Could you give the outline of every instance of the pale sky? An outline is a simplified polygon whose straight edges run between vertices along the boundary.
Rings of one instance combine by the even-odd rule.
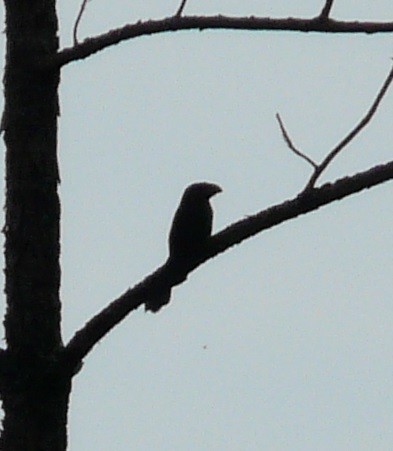
[[[174,290],[171,304],[156,315],[135,311],[94,349],[75,381],[71,401],[69,438],[71,451],[204,451],[339,451],[391,451],[393,440],[393,348],[392,183],[387,183],[276,227],[215,258],[191,274],[187,282]],[[306,183],[311,168],[287,149],[274,117],[279,111],[295,144],[318,161],[364,116],[390,69],[393,55],[393,35],[341,35],[234,31],[170,32],[128,41],[65,68],[62,73],[59,154],[62,183],[62,291],[65,340],[108,303],[164,262],[167,254],[167,234],[183,188],[195,181],[217,182],[224,191],[213,200],[215,231],[239,219],[296,195]],[[392,159],[393,126],[393,92],[389,92],[370,126],[335,161],[322,181],[334,180]],[[141,19],[165,17],[176,10],[180,1],[117,1],[91,0],[78,32],[80,39]],[[310,17],[318,13],[324,1],[238,1],[188,0],[184,14],[212,14]],[[335,18],[365,20],[393,20],[392,0],[336,0],[332,13]],[[61,47],[72,44],[72,28],[80,1],[59,1]]]

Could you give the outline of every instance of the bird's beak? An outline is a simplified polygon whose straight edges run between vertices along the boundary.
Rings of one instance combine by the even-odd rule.
[[[222,190],[220,186],[213,184],[211,186],[211,192],[210,197],[215,195],[221,192],[222,192]]]

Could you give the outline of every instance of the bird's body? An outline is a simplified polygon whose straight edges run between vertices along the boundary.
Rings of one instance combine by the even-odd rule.
[[[222,191],[219,186],[211,183],[202,182],[200,183],[195,183],[187,187],[183,194],[182,198],[174,216],[169,235],[169,257],[166,265],[170,265],[174,262],[182,266],[195,257],[205,248],[211,235],[212,228],[213,212],[209,201],[212,196]],[[158,288],[158,293],[152,293],[149,300],[146,301],[145,306],[146,310],[156,312],[164,305],[170,301],[171,286]]]
[[[191,185],[185,190],[180,203],[173,220],[169,236],[169,252],[170,258],[183,257],[191,257],[202,250],[211,234],[212,229],[213,211],[209,201],[211,197],[222,190],[218,185],[207,183],[196,183]]]

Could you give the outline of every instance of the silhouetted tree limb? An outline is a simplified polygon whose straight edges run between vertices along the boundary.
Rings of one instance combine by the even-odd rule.
[[[284,126],[283,122],[279,114],[276,115],[284,139],[289,148],[298,156],[314,167],[313,173],[306,185],[305,190],[308,190],[314,187],[316,182],[328,166],[333,160],[369,123],[376,112],[384,96],[388,90],[393,79],[393,68],[392,68],[369,109],[365,115],[353,129],[330,151],[320,164],[316,164],[312,159],[303,152],[296,148]]]
[[[336,156],[355,138],[370,121],[376,112],[379,105],[387,91],[393,79],[393,67],[380,90],[376,98],[364,117],[360,121],[337,146],[334,147],[314,171],[305,189],[309,189],[315,186],[316,182],[323,172]]]
[[[83,0],[74,25],[73,32],[73,43],[75,47],[78,43],[77,35],[78,31],[79,24],[84,13],[88,0]]]
[[[325,4],[320,14],[320,18],[325,19],[325,20],[328,19],[331,9],[333,5],[334,0],[326,0]]]
[[[279,114],[277,112],[276,117],[276,118],[278,122],[284,139],[287,145],[291,151],[311,165],[314,169],[317,169],[318,165],[308,156],[303,152],[296,148],[289,135]]]
[[[314,188],[300,194],[295,198],[269,208],[235,223],[211,237],[209,245],[198,258],[191,262],[167,262],[133,288],[129,289],[121,296],[110,304],[88,322],[73,337],[64,350],[64,359],[73,364],[83,359],[97,343],[101,339],[115,326],[131,312],[146,302],[150,295],[156,295],[157,290],[166,290],[183,282],[191,272],[203,263],[247,239],[257,234],[303,214],[316,210],[320,207],[393,179],[393,160],[387,164],[376,166],[364,172],[337,180],[333,183],[328,183],[318,188]]]
[[[58,66],[63,66],[71,62],[83,59],[106,48],[125,40],[165,32],[185,30],[225,29],[242,30],[270,30],[331,33],[387,33],[393,31],[393,22],[371,22],[327,20],[321,20],[320,16],[311,19],[295,18],[244,17],[210,16],[184,16],[176,15],[167,18],[156,20],[141,21],[118,28],[97,36],[86,39],[81,43],[59,51],[55,59],[48,60],[46,64]]]
[[[180,5],[175,15],[175,17],[179,17],[181,16],[187,1],[188,0],[182,0]]]

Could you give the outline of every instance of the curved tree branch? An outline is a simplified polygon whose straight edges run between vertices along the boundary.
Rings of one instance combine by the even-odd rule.
[[[54,60],[46,61],[46,65],[61,67],[71,62],[86,58],[106,48],[128,39],[165,32],[185,30],[226,29],[243,30],[270,30],[335,33],[382,33],[393,32],[393,22],[367,22],[351,21],[321,20],[320,16],[311,19],[295,18],[244,17],[210,16],[186,16],[176,15],[164,19],[144,21],[126,25],[95,37],[88,38],[81,43],[60,51]]]
[[[276,117],[276,118],[278,122],[284,139],[287,145],[290,150],[309,164],[316,170],[318,167],[317,163],[316,163],[308,156],[303,152],[296,148],[296,147],[293,143],[289,135],[279,114],[277,112]]]
[[[392,68],[371,106],[365,115],[353,129],[332,149],[320,164],[315,167],[314,172],[311,177],[304,190],[308,190],[314,187],[318,179],[332,161],[367,125],[369,123],[376,112],[384,96],[388,90],[393,80],[393,68]]]
[[[183,282],[191,272],[203,263],[247,239],[263,231],[303,214],[316,210],[320,207],[349,196],[387,181],[393,179],[393,160],[387,164],[376,166],[364,172],[337,180],[333,183],[328,183],[318,188],[314,188],[300,194],[295,198],[274,206],[234,223],[211,238],[208,248],[196,259],[192,262],[180,262],[174,263],[169,261],[162,266],[136,286],[128,290],[105,308],[88,322],[77,332],[64,349],[63,359],[67,364],[76,365],[91,351],[95,344],[131,312],[146,302],[148,298]]]
[[[387,92],[393,80],[393,66],[372,104],[364,116],[354,128],[330,151],[320,164],[315,163],[312,159],[303,152],[296,148],[291,139],[287,131],[279,114],[276,114],[276,118],[278,122],[284,139],[289,149],[312,166],[313,168],[313,172],[304,189],[306,191],[313,188],[319,178],[328,166],[339,153],[367,126],[375,114],[383,98]]]
[[[87,4],[88,0],[83,0],[74,25],[73,32],[73,42],[75,47],[78,43],[77,35],[78,33],[78,28],[83,15]]]

